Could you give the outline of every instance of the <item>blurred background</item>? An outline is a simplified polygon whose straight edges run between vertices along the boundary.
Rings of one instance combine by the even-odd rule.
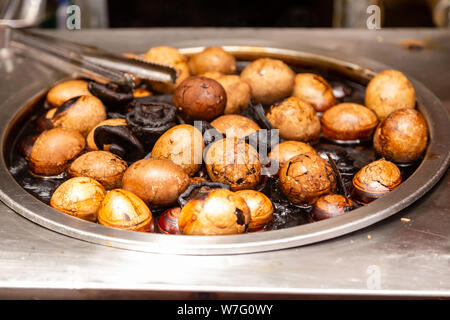
[[[450,24],[450,0],[283,0],[261,1],[226,0],[222,1],[200,0],[166,0],[162,1],[136,0],[125,1],[121,0],[0,0],[0,24],[8,24],[16,27],[35,26],[46,28],[65,28],[66,9],[70,5],[78,5],[81,10],[81,28],[136,28],[159,27],[276,27],[365,28],[368,16],[367,7],[374,4],[381,8],[381,28],[402,27],[439,27],[448,28]]]

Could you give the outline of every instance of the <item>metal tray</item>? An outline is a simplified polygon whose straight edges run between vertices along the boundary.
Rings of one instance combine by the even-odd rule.
[[[49,87],[44,83],[36,83],[11,94],[10,98],[0,103],[0,133],[1,137],[0,160],[0,199],[19,214],[42,226],[66,235],[94,243],[126,249],[158,253],[207,255],[212,254],[238,254],[276,250],[309,244],[340,236],[373,224],[396,213],[421,197],[437,182],[446,171],[450,160],[450,116],[437,97],[421,83],[409,77],[416,91],[418,107],[426,119],[430,133],[430,140],[424,159],[415,172],[395,190],[366,206],[356,209],[349,214],[322,221],[280,230],[227,236],[182,236],[158,234],[147,234],[115,229],[88,222],[68,216],[53,209],[26,192],[13,178],[7,168],[5,159],[21,121],[30,115],[33,103],[43,95]],[[293,64],[331,71],[365,84],[375,75],[388,67],[370,60],[353,57],[350,62],[334,53],[323,53],[313,49],[302,51],[288,50],[268,47],[230,46],[223,47],[240,59],[254,59],[262,57],[272,57],[281,59]],[[180,49],[186,55],[201,51],[203,46]]]

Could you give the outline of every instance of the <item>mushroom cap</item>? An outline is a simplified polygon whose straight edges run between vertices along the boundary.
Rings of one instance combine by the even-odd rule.
[[[119,125],[126,126],[127,124],[126,120],[124,119],[116,118],[112,118],[103,121],[97,124],[89,133],[86,139],[87,143],[87,149],[90,151],[95,151],[99,150],[94,140],[94,135],[95,129],[101,126],[107,125],[110,126],[114,126]],[[105,151],[108,151],[108,146],[104,146]]]

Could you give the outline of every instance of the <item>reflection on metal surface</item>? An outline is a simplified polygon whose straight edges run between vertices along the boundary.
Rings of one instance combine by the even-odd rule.
[[[323,221],[281,230],[240,235],[207,237],[203,236],[168,236],[161,234],[144,234],[114,229],[72,218],[54,210],[25,192],[11,176],[6,167],[5,159],[15,131],[20,124],[20,120],[30,112],[30,98],[44,94],[46,87],[38,82],[12,95],[8,103],[17,106],[25,105],[23,109],[5,108],[0,104],[0,110],[5,110],[0,120],[2,143],[0,154],[2,163],[0,167],[0,199],[23,216],[43,226],[58,232],[94,243],[141,251],[184,254],[232,254],[267,251],[298,246],[333,238],[366,227],[394,214],[418,199],[433,186],[446,171],[450,157],[450,132],[446,129],[450,118],[438,99],[420,83],[411,79],[416,90],[419,109],[426,119],[430,130],[431,141],[426,154],[441,154],[437,160],[426,157],[415,173],[397,189],[367,206],[357,209],[350,214]],[[290,63],[324,68],[351,78],[365,84],[379,71],[388,67],[366,60],[360,65],[357,58],[351,63],[336,57],[326,56],[308,52],[269,48],[226,46],[225,49],[236,55],[240,59],[253,59],[264,56],[275,57],[285,60]],[[200,51],[202,47],[182,49],[182,53],[189,54]]]
[[[22,28],[34,26],[40,23],[43,19],[46,4],[46,0],[6,0],[0,4],[1,15],[0,18],[0,25],[5,25],[9,26],[13,28]]]

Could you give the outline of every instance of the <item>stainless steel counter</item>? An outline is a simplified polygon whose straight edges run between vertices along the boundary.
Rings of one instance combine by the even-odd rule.
[[[450,207],[447,202],[450,192],[450,177],[448,173],[426,196],[407,209],[380,223],[343,237],[304,247],[258,254],[210,256],[183,256],[152,254],[118,249],[92,244],[64,236],[43,228],[19,216],[0,203],[0,298],[225,298],[248,297],[252,298],[275,297],[354,296],[419,296],[450,297]],[[155,45],[170,44],[181,46],[193,46],[198,39],[210,39],[211,43],[262,45],[290,48],[316,47],[327,50],[335,50],[351,56],[359,55],[374,59],[410,74],[430,88],[450,110],[450,93],[448,89],[450,65],[450,32],[417,29],[396,31],[271,29],[152,29],[148,30],[131,30],[64,32],[59,35],[73,40],[101,46],[117,52],[142,52]],[[58,72],[38,64],[25,68],[20,59],[9,60],[4,56],[0,66],[0,74],[8,80],[6,85],[0,88],[0,97],[5,98],[11,92],[24,89],[28,83],[49,81]],[[24,87],[16,88],[18,82],[25,83]],[[419,43],[405,40],[419,40]]]

